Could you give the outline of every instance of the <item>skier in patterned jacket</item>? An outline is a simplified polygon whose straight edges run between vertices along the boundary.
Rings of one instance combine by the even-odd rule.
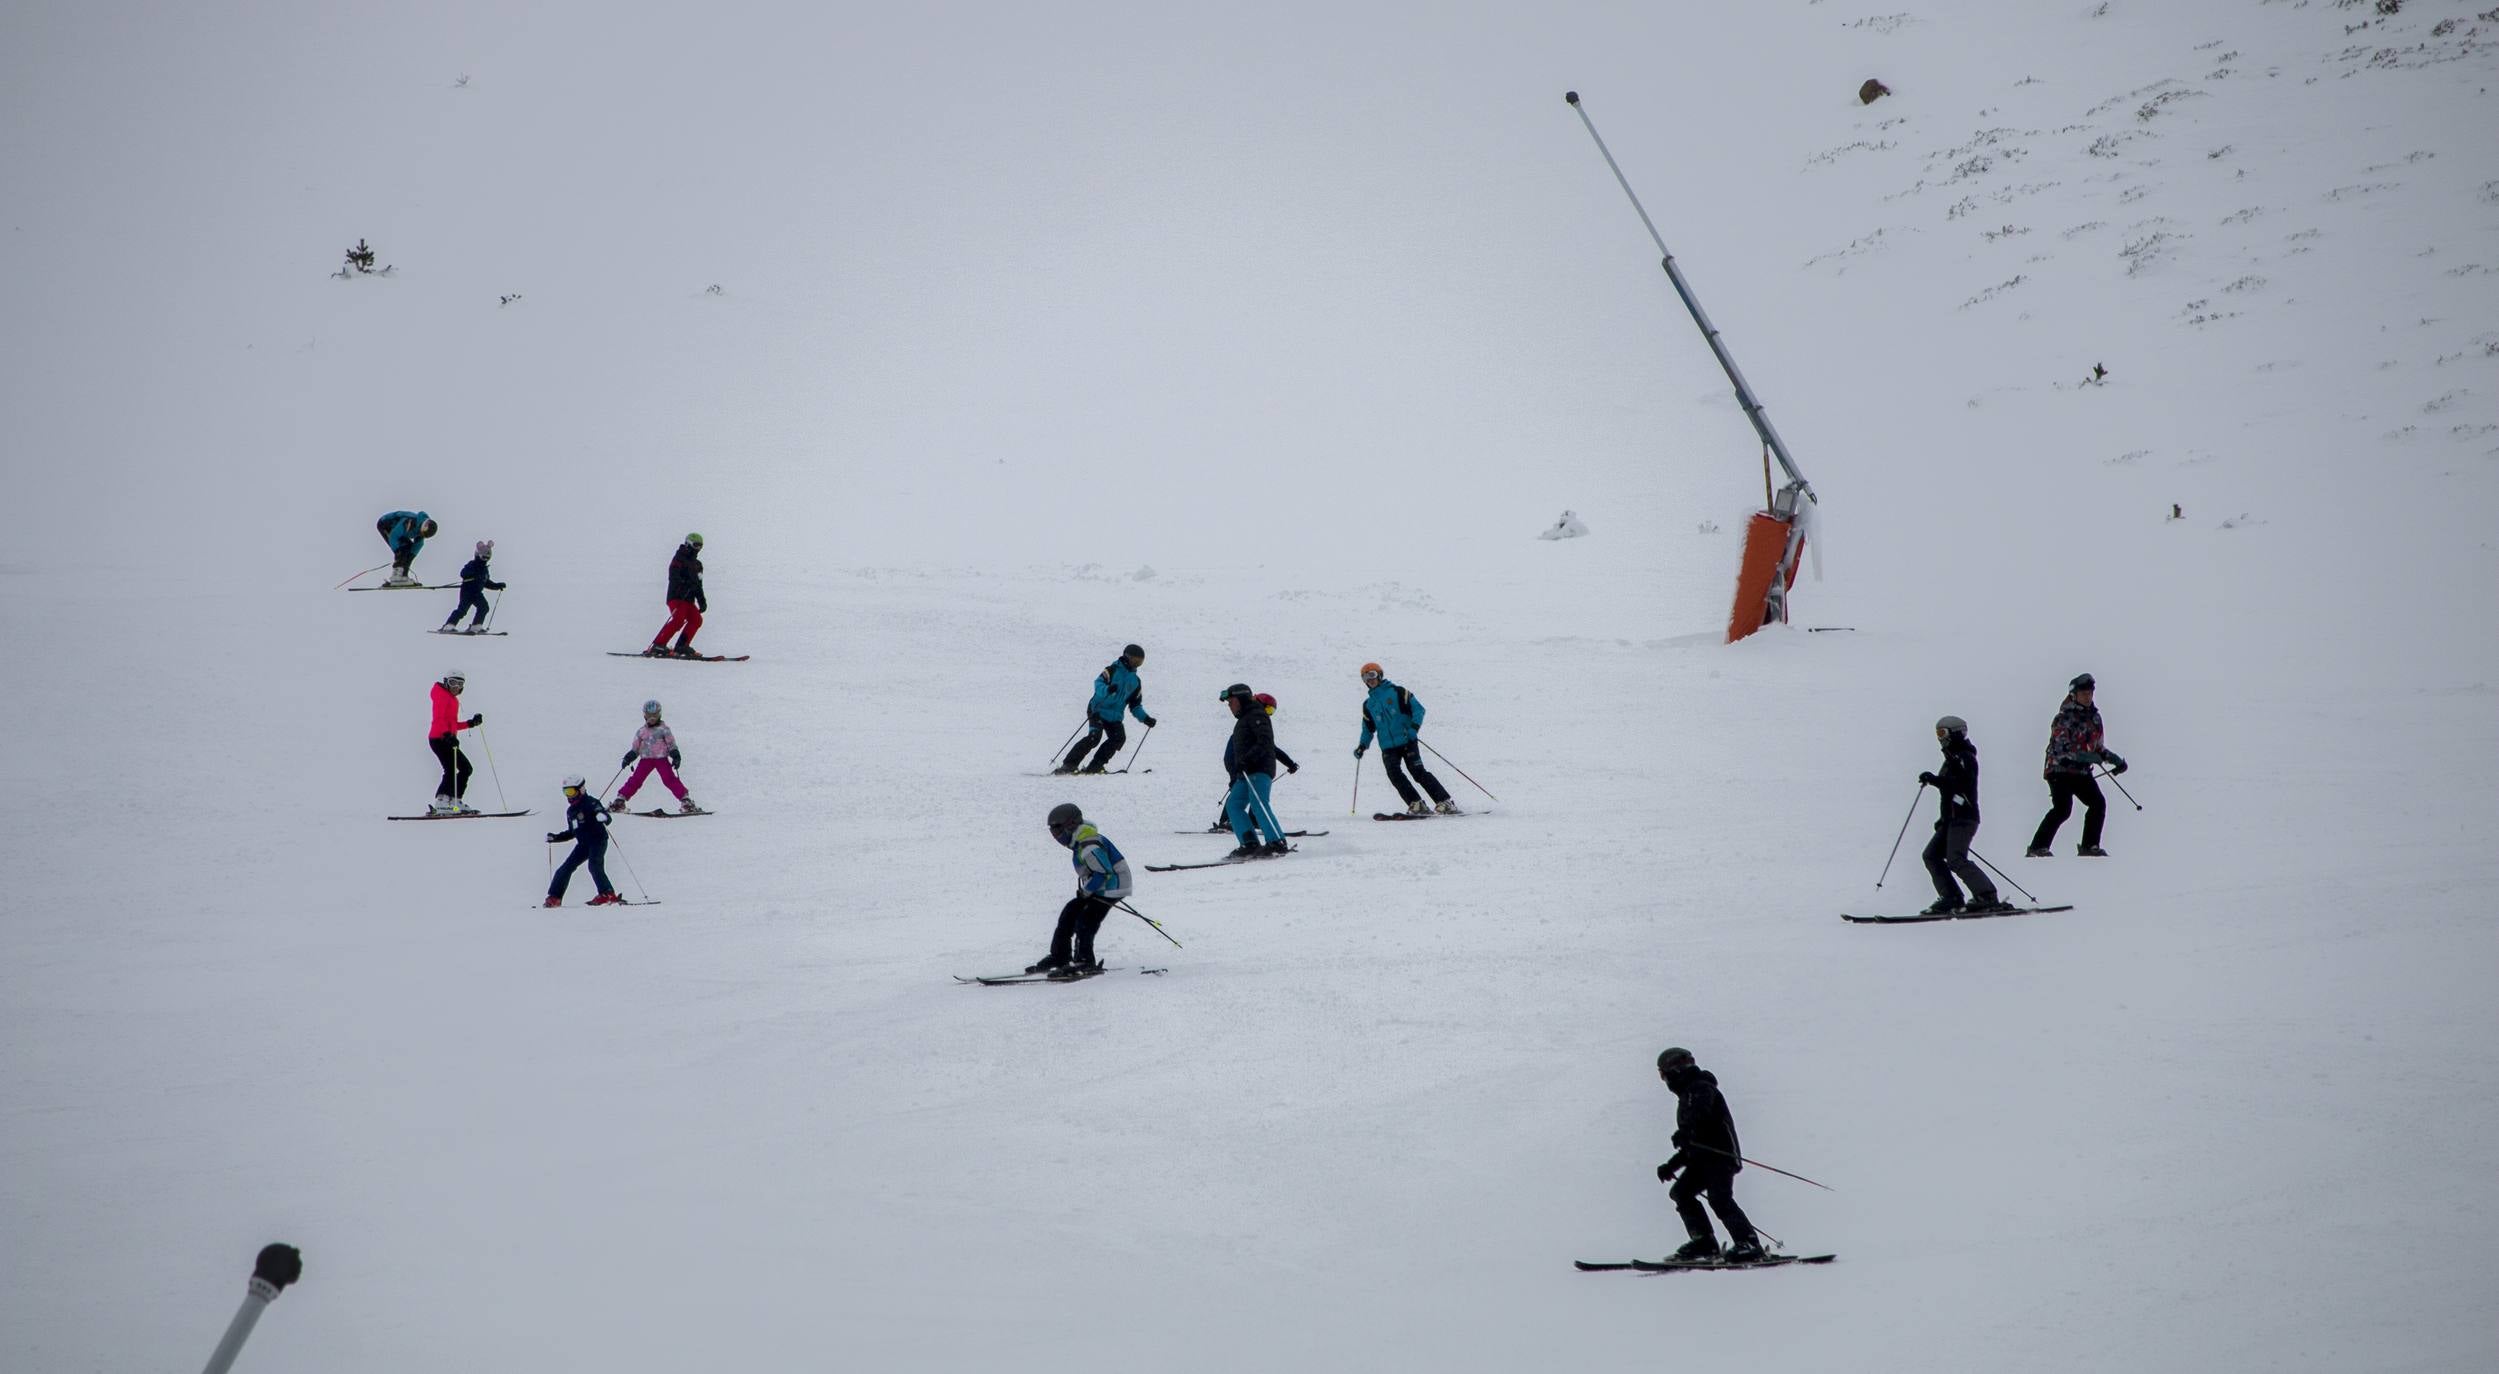
[[[1097,674],[1087,709],[1085,736],[1053,771],[1057,774],[1103,774],[1108,763],[1125,744],[1125,730],[1120,718],[1123,709],[1151,730],[1157,722],[1142,706],[1141,681],[1137,673],[1145,659],[1145,650],[1133,643],[1125,646],[1120,657]],[[1084,761],[1088,751],[1095,751],[1098,745],[1089,764]]]
[[[2096,683],[2092,674],[2086,672],[2070,680],[2069,691],[2053,723],[2043,773],[2051,792],[2051,807],[2040,822],[2025,856],[2046,857],[2060,827],[2070,816],[2074,800],[2081,799],[2086,811],[2077,854],[2087,857],[2107,857],[2100,843],[2106,803],[2093,775],[2094,765],[2105,765],[2111,774],[2122,774],[2127,768],[2126,760],[2104,747],[2104,726],[2093,702]]]
[[[609,809],[618,814],[628,814],[631,797],[655,771],[661,782],[678,801],[681,814],[697,814],[700,810],[675,772],[682,759],[671,729],[662,719],[662,704],[654,698],[643,703],[643,721],[619,766],[634,770],[619,789]]]
[[[1061,803],[1049,812],[1046,824],[1054,840],[1069,849],[1078,882],[1077,894],[1062,907],[1047,956],[1025,969],[1028,974],[1045,973],[1055,977],[1073,977],[1102,971],[1094,950],[1095,935],[1109,912],[1134,889],[1129,864],[1117,847],[1088,822],[1074,803]]]
[[[1360,737],[1355,753],[1358,760],[1366,753],[1376,734],[1382,749],[1384,769],[1410,814],[1459,813],[1448,792],[1420,761],[1419,732],[1426,708],[1410,691],[1387,680],[1377,662],[1361,665],[1360,676],[1367,689]],[[1415,782],[1431,797],[1429,806],[1416,792]],[[1412,773],[1414,781],[1409,783],[1401,768]]]

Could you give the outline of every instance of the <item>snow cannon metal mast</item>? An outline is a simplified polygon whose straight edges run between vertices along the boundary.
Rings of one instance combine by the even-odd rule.
[[[1673,256],[1586,111],[1575,90],[1564,97],[1582,121],[1660,253],[1663,270],[1733,386],[1739,405],[1763,442],[1766,509],[1756,513],[1748,523],[1742,559],[1727,631],[1727,642],[1735,642],[1766,626],[1788,620],[1788,596],[1797,575],[1817,497],[1800,471],[1681,272]],[[1768,462],[1774,458],[1788,481],[1774,493],[1769,490]]]

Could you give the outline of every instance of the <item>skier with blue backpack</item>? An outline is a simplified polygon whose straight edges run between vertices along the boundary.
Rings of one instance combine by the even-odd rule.
[[[1133,643],[1125,646],[1120,657],[1097,674],[1087,710],[1085,736],[1053,771],[1055,775],[1103,773],[1109,760],[1125,745],[1126,733],[1120,717],[1124,710],[1150,730],[1157,722],[1143,707],[1141,684],[1137,671],[1145,660],[1145,650]],[[1090,763],[1084,762],[1088,751],[1094,751]]]
[[[1384,771],[1412,815],[1461,814],[1447,791],[1420,761],[1419,731],[1426,711],[1423,704],[1411,692],[1386,679],[1378,662],[1364,663],[1359,674],[1367,689],[1360,738],[1354,753],[1359,761],[1376,738],[1382,749]],[[1416,782],[1431,799],[1428,806],[1416,790]],[[1408,782],[1405,772],[1411,772],[1414,781]]]
[[[1094,951],[1095,936],[1110,911],[1134,890],[1133,878],[1126,860],[1117,847],[1085,818],[1074,803],[1061,803],[1048,812],[1047,825],[1052,838],[1070,851],[1079,891],[1062,908],[1047,956],[1026,968],[1026,974],[1047,974],[1055,978],[1082,977],[1103,971]]]

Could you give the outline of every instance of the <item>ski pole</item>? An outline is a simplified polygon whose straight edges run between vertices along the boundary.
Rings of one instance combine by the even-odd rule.
[[[1717,1147],[1696,1142],[1698,1147],[1726,1157],[1737,1159],[1741,1162],[1795,1179],[1827,1191],[1838,1191],[1828,1186],[1805,1177]]]
[[[263,1312],[287,1286],[299,1280],[302,1268],[300,1252],[291,1245],[276,1243],[264,1247],[258,1254],[246,1296],[205,1366],[205,1374],[227,1374]]]
[[[1087,727],[1092,722],[1089,716],[1086,721],[1080,724],[1051,756],[1050,763],[1054,768],[1060,763],[1062,754]]]
[[[497,789],[499,809],[507,811],[511,809],[499,783],[499,776],[496,771],[490,743],[482,734],[482,726],[478,726],[479,737],[482,748],[489,763],[490,775]]]
[[[2139,812],[2144,810],[2142,804],[2135,800],[2123,785],[2117,781],[2115,773],[2102,769],[2100,775],[2116,787]]]
[[[1180,942],[1173,938],[1161,924],[1122,900],[1117,904],[1120,909],[1138,917],[1169,941],[1176,947],[1182,947]]]
[[[393,564],[388,563],[357,572],[333,587],[334,590],[342,588],[362,577],[374,571],[378,571],[385,567],[393,566]]]
[[[602,797],[612,795],[616,781],[627,769],[621,766],[611,778],[611,782],[600,792]]]
[[[1876,889],[1881,889],[1888,874],[1888,869],[1896,858],[1898,849],[1905,838],[1905,834],[1908,824],[1913,820],[1927,783],[1921,780],[1909,811],[1897,836],[1894,845],[1876,885]]]
[[[481,625],[481,629],[490,628],[495,615],[499,610],[500,598],[503,590],[498,589],[495,594],[493,603],[490,607],[486,619]]]
[[[1358,753],[1356,757],[1356,772],[1353,785],[1352,800],[1349,804],[1349,816],[1358,815],[1358,807],[1360,776],[1362,765],[1362,761]]]
[[[1127,761],[1119,771],[1123,772],[1131,771],[1145,744],[1150,738],[1154,727],[1149,725],[1141,737],[1135,750],[1131,752]]]
[[[1463,778],[1485,794],[1488,799],[1498,802],[1497,798],[1469,775],[1460,767],[1427,742],[1421,741],[1419,735],[1415,739],[1426,749],[1431,751],[1434,756],[1447,764]]]
[[[650,901],[647,890],[640,882],[638,877],[623,850],[620,842],[616,841],[611,831],[609,838],[610,844],[614,846],[619,858],[624,864],[644,902]]]
[[[1973,849],[1970,854],[2004,881],[2022,893],[2027,899],[2035,904],[2040,900],[1990,861],[1987,860]]]

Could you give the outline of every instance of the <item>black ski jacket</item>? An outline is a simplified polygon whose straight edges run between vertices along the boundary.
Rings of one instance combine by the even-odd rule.
[[[707,612],[708,608],[702,580],[703,566],[693,545],[682,543],[670,562],[666,599],[673,601],[694,601],[699,609]]]
[[[1935,784],[1942,800],[1938,826],[1948,826],[1964,823],[1975,825],[1981,820],[1978,801],[1979,765],[1974,745],[1965,738],[1946,745],[1943,764]]]
[[[459,579],[464,588],[475,589],[504,590],[506,585],[489,579],[487,560],[473,557],[460,570]]]
[[[1253,704],[1240,712],[1227,748],[1227,769],[1240,773],[1262,773],[1273,775],[1277,769],[1277,751],[1273,734],[1272,721],[1261,708]]]
[[[567,829],[553,837],[549,843],[572,839],[587,845],[602,846],[607,842],[607,813],[598,799],[585,792],[580,796],[572,798],[567,805]]]
[[[1671,1140],[1677,1149],[1669,1164],[1678,1169],[1722,1170],[1729,1173],[1741,1171],[1740,1145],[1732,1115],[1711,1072],[1695,1067],[1670,1075],[1667,1085],[1678,1094],[1677,1124]]]

